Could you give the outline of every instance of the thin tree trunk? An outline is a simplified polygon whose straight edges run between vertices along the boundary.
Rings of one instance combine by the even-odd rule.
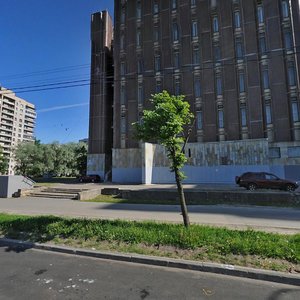
[[[178,172],[180,171],[176,168],[175,167],[174,173],[175,171],[175,176],[180,202],[182,214],[185,227],[189,227],[190,223],[190,222],[187,209],[184,193],[180,177]]]

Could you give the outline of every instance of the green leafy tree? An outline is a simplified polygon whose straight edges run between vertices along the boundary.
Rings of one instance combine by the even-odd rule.
[[[7,174],[8,168],[9,163],[8,158],[3,155],[3,150],[1,146],[0,149],[0,174]]]
[[[43,175],[44,160],[43,149],[40,144],[23,142],[18,145],[14,152],[14,155],[16,163],[16,173],[26,176],[32,176],[37,177]]]
[[[153,105],[153,110],[143,110],[143,118],[141,123],[134,123],[133,126],[135,127],[137,138],[146,142],[154,141],[162,145],[166,148],[168,157],[170,161],[170,170],[174,172],[179,196],[183,219],[185,227],[188,227],[190,223],[182,184],[182,181],[185,177],[181,170],[187,160],[184,152],[184,148],[188,138],[185,134],[185,127],[190,124],[193,118],[193,115],[190,111],[190,106],[188,102],[184,101],[184,96],[171,96],[166,90],[161,93],[153,95],[150,101]]]

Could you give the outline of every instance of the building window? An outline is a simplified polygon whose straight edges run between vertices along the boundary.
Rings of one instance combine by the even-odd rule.
[[[243,73],[239,73],[239,91],[240,93],[244,93],[245,91],[245,74]]]
[[[157,25],[155,28],[154,26],[153,32],[153,36],[154,42],[159,42],[160,35],[159,28]]]
[[[293,64],[292,64],[288,66],[288,80],[289,86],[296,86],[296,77],[295,68]]]
[[[171,0],[171,4],[172,10],[176,10],[177,8],[177,0]]]
[[[298,146],[294,146],[292,147],[288,147],[287,151],[288,153],[288,157],[294,158],[299,157],[300,157],[300,147]]]
[[[221,77],[218,76],[216,79],[216,88],[217,96],[223,95],[222,94],[222,81]]]
[[[121,105],[125,105],[126,101],[126,95],[125,86],[123,85],[121,85],[120,94],[120,99]]]
[[[121,117],[121,133],[124,134],[126,133],[126,121],[125,117]]]
[[[196,0],[191,0],[190,3],[190,4],[192,7],[196,6]]]
[[[180,56],[178,51],[175,51],[174,54],[174,58],[173,56],[174,60],[174,68],[177,69],[180,67]]]
[[[240,111],[241,115],[241,126],[243,127],[247,126],[247,118],[246,109],[245,107],[241,107]]]
[[[194,47],[193,50],[193,64],[195,65],[199,65],[200,63],[200,48],[198,47]]]
[[[280,158],[281,156],[281,154],[280,147],[270,147],[269,150],[269,158]]]
[[[265,106],[266,118],[266,122],[267,124],[271,124],[272,122],[271,110],[271,106],[272,105],[268,104]]]
[[[174,42],[179,40],[179,30],[178,25],[177,23],[173,23],[173,27],[172,25],[173,31],[173,40]]]
[[[296,98],[293,98],[292,101],[292,114],[293,122],[299,122],[300,120],[299,110],[299,106]]]
[[[237,39],[235,43],[236,45],[236,55],[237,59],[243,59],[243,45],[241,40],[239,39]]]
[[[235,11],[234,14],[234,24],[236,29],[239,28],[241,28],[241,24],[240,13],[239,11]]]
[[[156,83],[156,93],[161,93],[162,91],[162,85],[160,80],[157,80]]]
[[[221,59],[221,48],[218,46],[214,46],[214,57],[215,63],[220,63]]]
[[[282,6],[281,4],[282,8],[282,14],[283,18],[288,18],[289,16],[289,4],[287,0],[283,0],[285,1],[282,1]]]
[[[137,19],[141,19],[142,12],[141,11],[141,2],[139,1],[137,1],[136,10],[136,17]]]
[[[141,45],[141,33],[140,29],[137,29],[136,36],[136,44],[139,48]]]
[[[138,74],[142,74],[143,72],[143,61],[144,60],[140,59],[139,58],[137,66],[138,72]]]
[[[286,50],[293,50],[293,40],[292,33],[290,31],[286,31],[284,34],[284,36],[285,46]]]
[[[157,1],[158,0],[155,0],[153,4],[153,14],[155,15],[159,13],[159,5]]]
[[[180,79],[178,78],[175,79],[174,91],[176,96],[180,95],[181,93]]]
[[[143,86],[144,85],[140,84],[138,86],[138,104],[143,104],[144,100],[144,93]]]
[[[124,34],[121,34],[120,39],[120,49],[123,50],[124,50],[125,42],[125,38]]]
[[[124,25],[126,16],[125,13],[125,9],[122,9],[121,12],[120,21],[122,25],[123,23]]]
[[[218,127],[220,128],[224,128],[224,115],[223,110],[218,110]]]
[[[120,69],[121,76],[124,76],[126,71],[125,72],[126,69],[125,62],[121,62]]]
[[[219,25],[218,18],[219,17],[215,16],[213,18],[213,32],[215,33],[219,32]]]
[[[261,4],[257,6],[257,16],[258,24],[263,24],[264,22],[264,10],[262,4]]]
[[[161,70],[161,59],[160,55],[156,55],[155,58],[155,71],[158,72]]]
[[[201,86],[200,79],[198,78],[196,78],[194,82],[194,89],[195,97],[197,98],[201,97]]]
[[[197,128],[198,130],[202,130],[203,128],[203,116],[202,111],[197,111],[196,116],[197,114]]]
[[[196,21],[192,21],[192,35],[193,39],[194,37],[198,37],[198,22]]]
[[[266,55],[267,50],[266,49],[266,41],[265,36],[263,33],[261,36],[260,34],[259,41],[259,50],[261,55]]]
[[[263,70],[263,75],[262,73],[263,77],[263,88],[266,89],[264,90],[269,89],[270,85],[269,87],[269,75],[268,70]]]

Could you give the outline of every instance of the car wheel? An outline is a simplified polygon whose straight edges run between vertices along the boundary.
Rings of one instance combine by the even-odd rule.
[[[254,183],[249,183],[248,186],[248,190],[253,191],[257,189],[257,185]]]
[[[295,187],[291,184],[288,184],[286,187],[286,191],[290,192],[295,191]]]

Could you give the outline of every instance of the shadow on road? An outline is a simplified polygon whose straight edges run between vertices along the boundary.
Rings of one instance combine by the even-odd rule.
[[[297,296],[299,300],[300,289],[280,289],[276,291],[269,297],[268,296],[268,300],[272,300],[289,299],[297,299]],[[292,297],[295,296],[295,298]]]
[[[29,243],[25,245],[11,245],[2,239],[0,239],[0,248],[5,248],[5,252],[9,252],[22,253],[29,249],[33,248],[32,247]]]
[[[216,205],[192,205],[188,207],[189,213],[206,214],[216,215],[217,214],[249,218],[274,219],[280,220],[295,221],[300,221],[300,209],[291,208],[269,207],[254,207],[244,206]],[[102,205],[98,207],[99,211],[104,209],[109,210],[130,211],[153,212],[163,212],[168,213],[177,212],[181,212],[179,205],[162,205],[140,204],[117,204],[107,203],[106,205]]]

